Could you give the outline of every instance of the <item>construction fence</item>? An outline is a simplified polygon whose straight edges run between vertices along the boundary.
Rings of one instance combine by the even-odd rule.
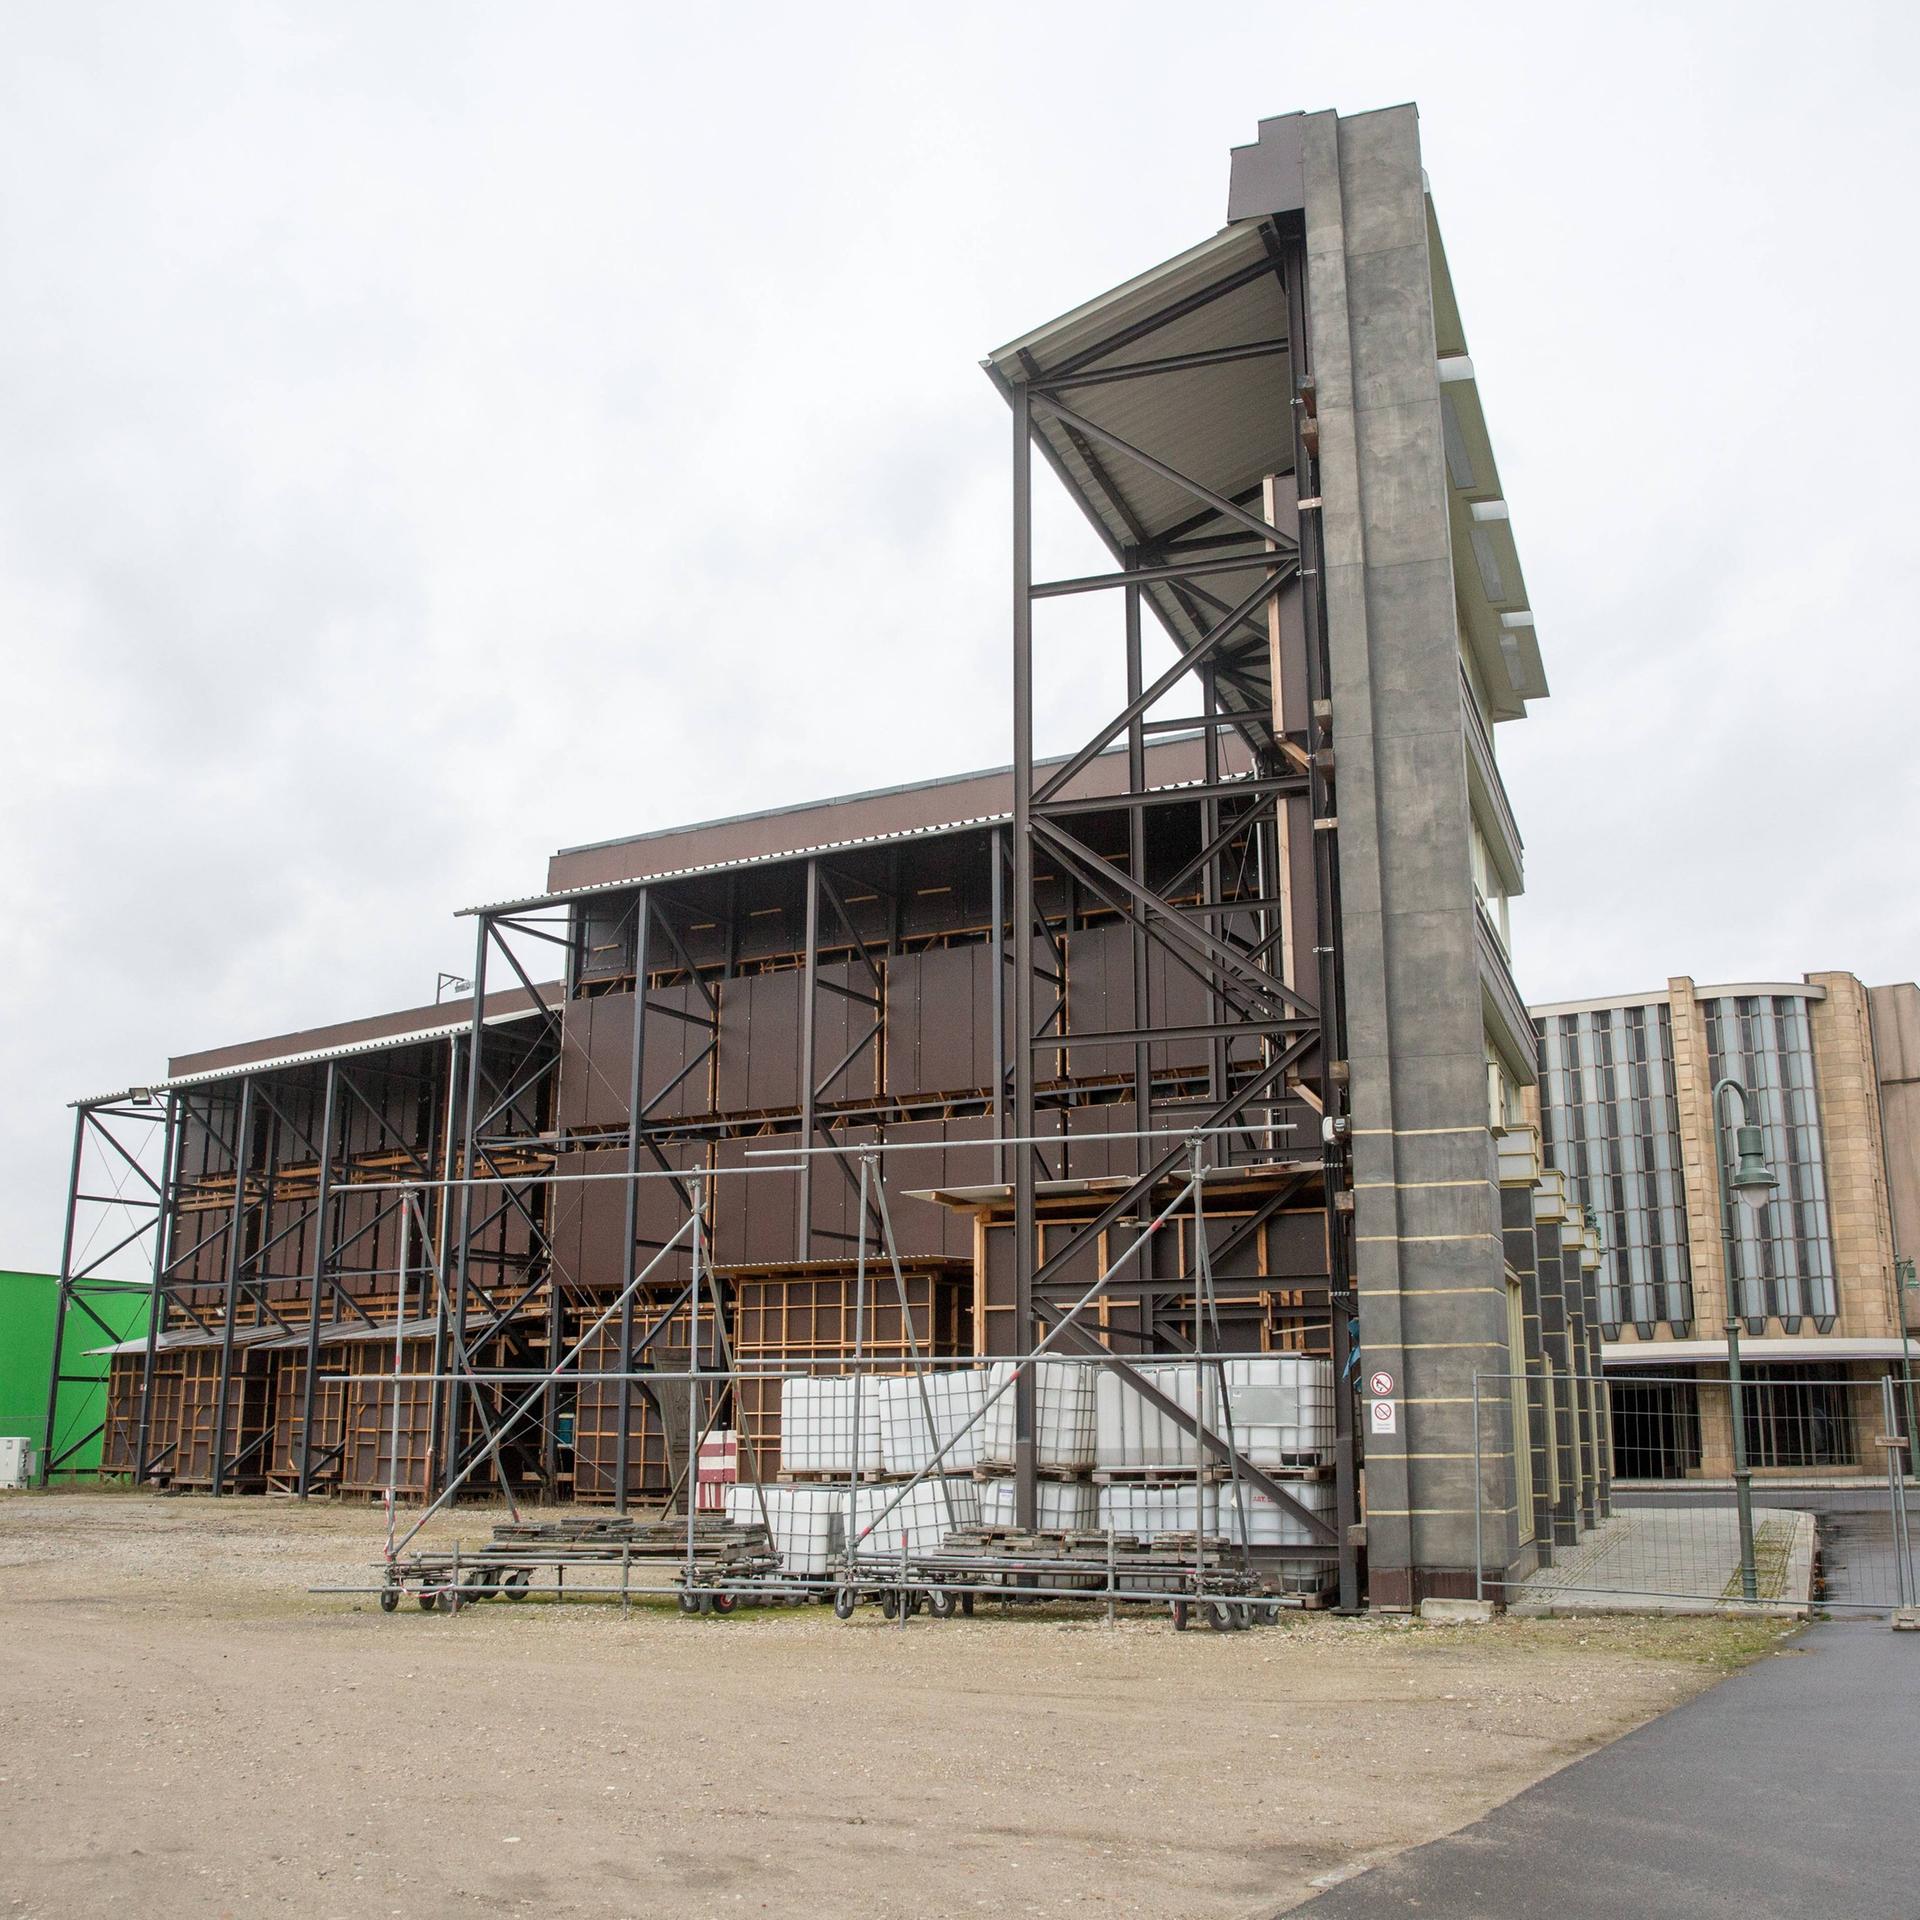
[[[1920,1580],[1907,1513],[1917,1473],[1913,1377],[1899,1366],[1829,1363],[1745,1366],[1735,1382],[1724,1363],[1658,1374],[1638,1369],[1601,1377],[1547,1369],[1476,1374],[1473,1428],[1479,1595],[1518,1612],[1623,1609],[1680,1612],[1759,1608],[1887,1613],[1920,1603]],[[1516,1461],[1514,1505],[1503,1499],[1505,1458]]]

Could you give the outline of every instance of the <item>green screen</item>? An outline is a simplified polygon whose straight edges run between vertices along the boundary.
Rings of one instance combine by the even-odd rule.
[[[54,1454],[83,1442],[57,1469],[61,1476],[96,1471],[101,1459],[101,1437],[93,1431],[104,1421],[108,1357],[89,1355],[86,1350],[145,1333],[150,1296],[138,1289],[121,1293],[87,1291],[69,1311],[63,1371],[69,1378],[61,1389]],[[38,1448],[44,1438],[58,1292],[56,1276],[0,1270],[0,1435],[26,1435]]]

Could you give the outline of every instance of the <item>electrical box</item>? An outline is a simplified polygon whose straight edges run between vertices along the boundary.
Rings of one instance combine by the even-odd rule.
[[[37,1450],[32,1440],[23,1436],[0,1436],[0,1489],[24,1489],[33,1483],[36,1470]]]

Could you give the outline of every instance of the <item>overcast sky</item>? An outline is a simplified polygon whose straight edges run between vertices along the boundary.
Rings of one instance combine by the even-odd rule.
[[[1847,967],[1874,981],[1914,976],[1920,927],[1914,312],[1920,37],[1911,6],[1307,7],[1037,6],[206,5],[15,0],[0,19],[0,632],[6,655],[0,966],[0,1268],[55,1264],[72,1098],[162,1074],[168,1054],[431,999],[437,969],[468,969],[467,904],[538,889],[555,846],[1008,758],[1007,413],[977,366],[984,351],[1201,239],[1224,222],[1229,148],[1275,112],[1418,102],[1434,192],[1555,695],[1498,743],[1529,857],[1515,959],[1532,999]],[[1119,661],[1070,637],[1046,693],[1041,745],[1076,744]],[[1056,515],[1053,561],[1084,558]]]

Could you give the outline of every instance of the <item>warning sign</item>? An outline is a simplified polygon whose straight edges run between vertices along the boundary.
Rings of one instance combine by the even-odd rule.
[[[1394,1394],[1396,1383],[1392,1373],[1383,1369],[1374,1371],[1369,1378],[1369,1391],[1371,1395],[1381,1398],[1390,1397]]]
[[[1376,1435],[1397,1434],[1397,1401],[1387,1398],[1370,1401],[1370,1431]]]

